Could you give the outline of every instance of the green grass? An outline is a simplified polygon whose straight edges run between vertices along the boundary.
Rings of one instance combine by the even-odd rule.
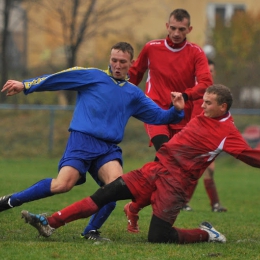
[[[246,165],[228,156],[223,156],[217,160],[215,177],[221,201],[228,209],[228,213],[214,213],[210,211],[209,201],[201,179],[190,204],[193,208],[194,212],[181,212],[175,224],[179,228],[196,228],[201,221],[207,220],[211,222],[216,228],[226,235],[228,242],[225,244],[207,243],[183,245],[165,244],[153,244],[147,243],[147,235],[151,212],[151,207],[147,207],[140,212],[140,223],[141,232],[137,234],[130,234],[126,232],[126,221],[123,211],[123,207],[126,201],[118,202],[117,206],[110,217],[102,228],[102,235],[110,238],[114,242],[97,244],[80,238],[80,234],[88,220],[78,220],[59,229],[49,238],[37,237],[37,231],[23,221],[20,217],[20,210],[26,209],[36,213],[46,212],[52,213],[66,206],[71,203],[91,194],[98,188],[89,176],[86,184],[76,187],[68,193],[29,203],[13,209],[0,213],[0,259],[6,260],[27,259],[87,259],[92,260],[113,259],[147,259],[151,260],[180,259],[260,259],[260,229],[259,224],[260,214],[259,187],[260,179],[259,170]],[[11,193],[25,188],[44,177],[56,177],[58,159],[36,158],[38,159],[0,159],[0,195]],[[125,172],[142,166],[146,160],[140,160],[125,158]]]

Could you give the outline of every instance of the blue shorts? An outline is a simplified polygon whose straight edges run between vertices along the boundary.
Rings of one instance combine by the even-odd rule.
[[[98,185],[102,186],[103,184],[98,178],[98,172],[99,168],[109,161],[118,160],[121,166],[123,162],[122,157],[122,151],[120,147],[113,143],[106,142],[86,134],[75,131],[71,131],[67,144],[66,149],[60,161],[58,166],[58,170],[65,166],[70,166],[78,170],[81,176],[81,179],[75,185],[83,184],[86,180],[86,173],[89,172]]]

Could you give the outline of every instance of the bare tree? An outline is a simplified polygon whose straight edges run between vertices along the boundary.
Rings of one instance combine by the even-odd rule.
[[[26,15],[25,11],[21,7],[21,3],[26,0],[0,0],[0,17],[2,21],[1,32],[0,36],[1,42],[1,66],[1,85],[3,86],[9,77],[10,71],[17,72],[11,74],[20,74],[26,72],[26,27]],[[2,102],[6,100],[6,95],[1,95],[0,99]]]
[[[4,0],[3,13],[3,22],[2,39],[2,43],[1,58],[2,56],[1,63],[1,85],[3,86],[7,80],[8,79],[8,75],[7,56],[7,45],[9,34],[8,28],[9,26],[9,20],[10,12],[13,0]],[[6,97],[5,95],[1,95],[1,101],[3,101],[7,98]]]
[[[79,51],[82,44],[98,36],[119,33],[120,23],[126,16],[130,16],[139,12],[134,6],[134,3],[137,3],[137,0],[112,0],[108,1],[102,0],[54,0],[56,1],[48,0],[43,1],[37,1],[34,3],[38,4],[47,11],[46,13],[52,14],[53,19],[60,24],[61,31],[53,30],[50,25],[37,24],[37,20],[33,21],[40,29],[54,36],[56,41],[60,41],[62,46],[64,46],[67,67],[72,67],[76,65]],[[71,97],[71,92],[66,92],[66,99],[70,105],[75,97]],[[116,26],[111,26],[112,22],[117,22]],[[132,24],[129,24],[128,30],[130,29]],[[139,22],[136,19],[135,22]]]

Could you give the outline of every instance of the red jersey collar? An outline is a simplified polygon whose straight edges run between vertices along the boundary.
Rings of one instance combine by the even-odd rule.
[[[169,34],[166,38],[166,41],[169,46],[170,47],[174,49],[178,49],[183,47],[186,43],[186,38],[183,40],[184,41],[178,44],[174,44],[170,38],[169,39]]]
[[[227,111],[224,115],[217,117],[212,118],[212,119],[219,120],[219,121],[229,116],[231,114],[228,112]]]

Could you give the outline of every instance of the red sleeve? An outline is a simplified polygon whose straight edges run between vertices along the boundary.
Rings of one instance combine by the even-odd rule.
[[[138,85],[142,80],[145,73],[148,68],[148,45],[146,44],[140,53],[138,57],[130,68],[128,73],[130,78],[129,81],[130,82],[136,85]]]
[[[255,167],[260,168],[260,150],[256,149],[252,149],[246,142],[241,135],[238,130],[234,131],[231,135],[230,134],[226,140],[224,147],[224,151],[230,154],[236,158],[251,166]]]
[[[260,150],[254,149],[246,149],[248,150],[244,150],[240,155],[238,155],[237,159],[238,159],[249,165],[253,166],[254,167],[260,168]]]
[[[212,77],[210,72],[209,69],[207,57],[205,56],[204,52],[197,52],[195,64],[195,68],[196,84],[194,87],[185,89],[185,92],[188,96],[189,101],[190,100],[194,100],[201,99],[203,96],[207,87],[211,86],[213,83]]]

